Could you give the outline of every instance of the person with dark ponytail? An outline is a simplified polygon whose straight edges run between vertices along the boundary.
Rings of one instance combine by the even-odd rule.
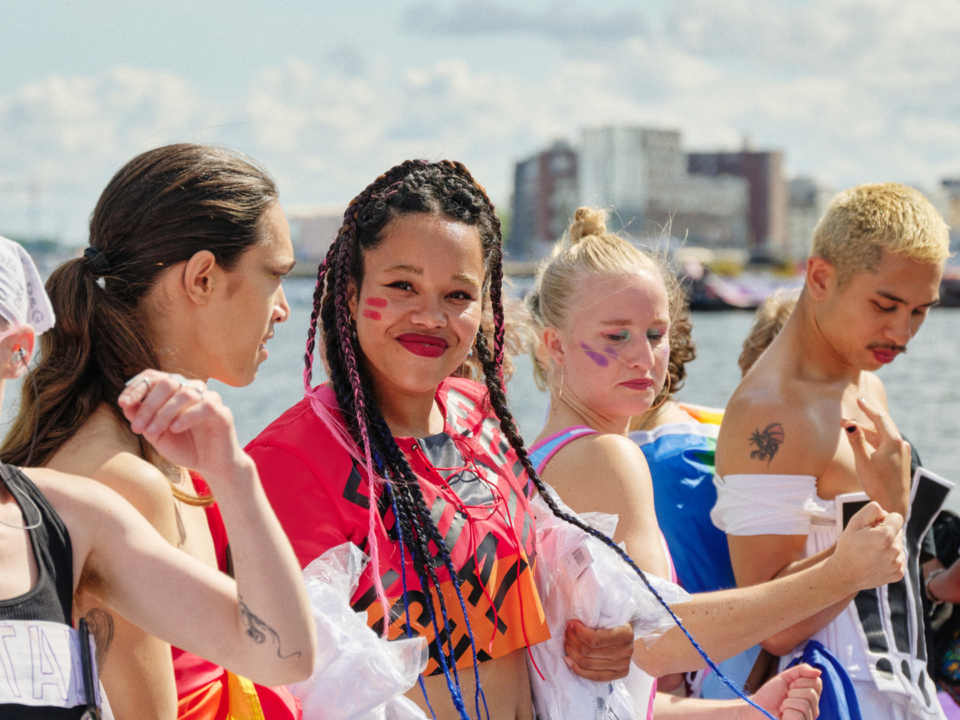
[[[541,269],[528,304],[543,346],[536,355],[544,361],[551,402],[547,423],[529,452],[536,469],[573,511],[618,514],[619,520],[613,540],[626,543],[626,550],[643,572],[669,578],[668,559],[655,513],[653,486],[644,454],[628,436],[631,418],[648,413],[656,398],[666,399],[671,327],[682,307],[675,277],[663,265],[622,238],[606,231],[604,211],[586,207],[578,209],[567,235]],[[672,608],[679,624],[650,647],[638,641],[632,659],[651,678],[701,668],[705,662],[717,673],[716,663],[756,645],[791,624],[790,618],[811,616],[862,588],[873,587],[903,575],[902,518],[871,503],[852,521],[833,554],[794,573],[753,587],[692,595],[692,599]],[[809,717],[791,702],[811,690],[809,677],[778,678],[775,693],[764,687],[757,698],[768,717]],[[653,710],[658,715],[693,717],[728,709],[715,717],[739,717],[751,709],[722,702],[657,695]],[[574,664],[588,660],[592,650],[575,623],[567,632],[567,651]],[[742,689],[727,685],[743,698]]]
[[[154,367],[193,382],[214,378],[236,387],[251,383],[267,354],[265,343],[290,313],[280,282],[295,264],[289,231],[272,178],[248,159],[228,150],[193,144],[159,147],[137,156],[118,171],[102,193],[90,222],[90,245],[82,256],[58,267],[46,283],[58,324],[42,336],[34,384],[23,385],[19,412],[0,451],[6,463],[23,464],[29,455],[43,467],[96,479],[128,499],[170,543],[215,569],[229,571],[230,553],[219,509],[201,476],[165,458],[115,402],[128,379]],[[79,617],[95,611],[112,623],[112,642],[100,670],[117,718],[158,719],[220,717],[238,702],[258,704],[268,720],[297,717],[297,701],[284,689],[262,688],[190,653],[170,647],[122,618],[88,591],[95,578],[84,578],[75,597],[75,611]],[[180,612],[190,614],[191,598],[183,597]]]

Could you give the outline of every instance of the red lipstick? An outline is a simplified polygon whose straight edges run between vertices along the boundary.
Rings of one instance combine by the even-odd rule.
[[[645,378],[641,378],[620,383],[620,385],[634,390],[642,391],[653,388],[653,380]]]
[[[449,345],[447,341],[441,338],[434,336],[410,333],[401,335],[396,338],[399,343],[407,350],[416,355],[431,358],[437,358],[443,355]]]
[[[883,364],[889,364],[895,359],[899,352],[895,350],[876,348],[872,350],[875,360]]]

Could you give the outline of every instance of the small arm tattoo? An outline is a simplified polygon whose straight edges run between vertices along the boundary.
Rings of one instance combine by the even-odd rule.
[[[280,659],[288,659],[292,657],[298,657],[303,654],[299,651],[284,656],[281,651],[281,642],[277,632],[253,613],[250,610],[243,601],[241,596],[239,599],[239,607],[246,634],[256,644],[264,644],[268,639],[268,635],[273,638],[277,645],[277,654]]]
[[[761,431],[759,428],[752,434],[749,442],[758,448],[750,453],[751,459],[766,460],[770,464],[784,440],[784,431],[780,423],[772,423]]]
[[[114,634],[114,622],[112,616],[107,612],[99,608],[92,608],[84,617],[90,633],[94,638],[96,647],[96,657],[98,670],[102,673],[106,660],[108,651],[112,643]]]

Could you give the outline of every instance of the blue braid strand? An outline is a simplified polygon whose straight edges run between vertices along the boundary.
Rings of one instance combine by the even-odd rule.
[[[410,615],[406,573],[404,545],[402,541],[398,543],[400,554],[400,562],[404,607],[406,618],[406,634],[409,639],[413,637],[411,626],[412,621]],[[384,477],[384,487],[390,497],[391,505],[395,519],[399,524],[399,514],[397,510],[395,497],[393,491],[392,484]],[[429,700],[422,674],[418,674],[418,683],[423,695],[426,704],[432,716],[433,720],[437,720],[436,715]]]

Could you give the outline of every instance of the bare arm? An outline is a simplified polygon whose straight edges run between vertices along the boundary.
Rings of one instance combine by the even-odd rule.
[[[101,679],[110,699],[112,709],[118,720],[173,720],[177,714],[177,692],[169,644],[151,635],[125,619],[90,592],[86,582],[81,581],[74,598],[75,617],[86,617],[96,639]],[[54,469],[91,477],[117,492],[133,505],[168,542],[175,545],[178,535],[173,503],[167,479],[152,466],[133,456],[113,460],[104,467],[98,467],[101,461],[88,462],[90,453],[78,452],[62,453],[49,465]]]
[[[800,665],[783,672],[769,681],[752,697],[753,701],[781,720],[815,720],[819,710],[819,699],[822,689],[819,671],[807,665]],[[701,718],[712,720],[758,720],[764,716],[741,700],[710,700],[677,697],[658,693],[655,699],[654,714],[656,718],[676,717],[691,720]]]
[[[747,649],[772,635],[845,599],[851,592],[900,578],[904,569],[900,539],[901,517],[887,514],[873,503],[860,514],[841,551],[805,569],[762,585],[694,596],[691,601],[673,606],[675,612],[712,658],[721,661]],[[556,483],[557,492],[576,511],[596,510],[620,514],[616,539],[622,536],[632,557],[643,570],[656,574],[664,561],[652,502],[639,502],[649,493],[650,478],[642,452],[626,438],[610,435],[580,441],[579,453],[575,443],[557,454],[544,474],[547,482]],[[632,658],[653,677],[702,667],[703,660],[678,628],[673,628],[648,649],[643,641],[636,642]],[[587,629],[572,623],[566,635],[568,654],[579,664],[591,668],[591,657],[598,643],[608,646],[616,629],[588,635]],[[590,507],[579,503],[576,495],[564,490],[583,477],[591,478],[589,496],[594,499]],[[620,489],[632,483],[648,485],[648,489],[619,496]]]
[[[231,539],[237,581],[164,543],[149,524],[123,500],[98,485],[66,497],[67,511],[73,514],[71,527],[86,533],[85,555],[78,564],[91,579],[90,588],[106,603],[146,631],[264,685],[288,684],[307,677],[313,669],[316,639],[310,609],[296,559],[263,494],[253,462],[238,446],[230,413],[213,392],[200,399],[197,391],[170,380],[165,374],[148,371],[152,386],[140,384],[127,388],[120,400],[135,432],[142,432],[165,457],[203,472],[219,502]],[[193,597],[196,611],[182,614],[174,598]],[[71,477],[70,489],[82,486]]]

